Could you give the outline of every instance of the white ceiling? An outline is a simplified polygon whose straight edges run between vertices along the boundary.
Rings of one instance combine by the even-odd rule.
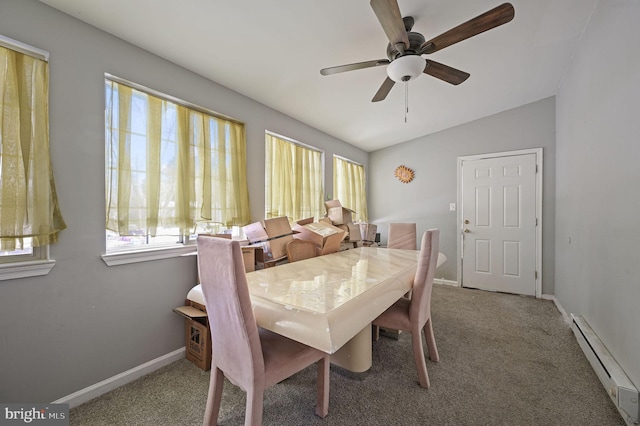
[[[386,58],[387,38],[367,0],[328,0],[316,1],[282,0],[40,0],[40,1],[225,86],[346,142],[370,151],[406,141],[554,95],[597,0],[512,0],[516,16],[511,22],[425,57],[470,73],[472,77],[457,87],[425,75],[409,83],[409,122],[404,122],[404,88],[397,83],[384,102],[372,103],[371,99],[387,76],[383,66],[326,76],[320,76],[319,69],[351,63]],[[500,4],[500,0],[398,0],[402,15],[415,17],[414,31],[423,34],[427,40]]]

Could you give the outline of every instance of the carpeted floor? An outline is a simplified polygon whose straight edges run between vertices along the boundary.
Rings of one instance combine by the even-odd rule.
[[[419,387],[412,357],[409,335],[403,332],[398,340],[383,338],[373,344],[373,367],[367,372],[355,375],[332,365],[329,415],[324,420],[315,416],[315,365],[271,388],[265,394],[263,424],[268,425],[471,425],[549,425],[604,426],[625,424],[580,349],[570,328],[551,301],[437,285],[433,289],[432,306],[435,334],[441,361],[437,363],[426,360],[432,387],[428,391]],[[70,425],[163,425],[201,425],[210,376],[184,359],[71,410]],[[226,381],[219,421],[220,425],[242,425],[244,420],[245,394]]]

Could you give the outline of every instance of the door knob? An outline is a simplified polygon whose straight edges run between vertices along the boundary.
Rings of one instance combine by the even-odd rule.
[[[470,233],[470,230],[465,228],[463,232],[466,233]]]
[[[465,218],[464,223],[465,224],[469,224],[470,223],[468,219],[467,221]]]

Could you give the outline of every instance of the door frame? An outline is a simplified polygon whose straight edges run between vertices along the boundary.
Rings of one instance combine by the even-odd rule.
[[[463,219],[462,214],[463,210],[462,199],[462,166],[464,161],[469,161],[531,154],[535,155],[536,170],[535,207],[536,224],[535,247],[536,264],[535,291],[535,298],[542,298],[542,231],[543,227],[542,212],[543,155],[543,148],[535,148],[521,150],[482,154],[457,157],[457,229],[458,233],[457,240],[457,279],[459,288],[463,286],[462,266],[463,240]]]

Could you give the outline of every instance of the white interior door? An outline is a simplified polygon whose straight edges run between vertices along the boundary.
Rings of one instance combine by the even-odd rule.
[[[462,241],[462,286],[526,295],[536,295],[536,283],[537,279],[536,232],[537,223],[536,214],[536,153],[466,160],[461,161]]]

